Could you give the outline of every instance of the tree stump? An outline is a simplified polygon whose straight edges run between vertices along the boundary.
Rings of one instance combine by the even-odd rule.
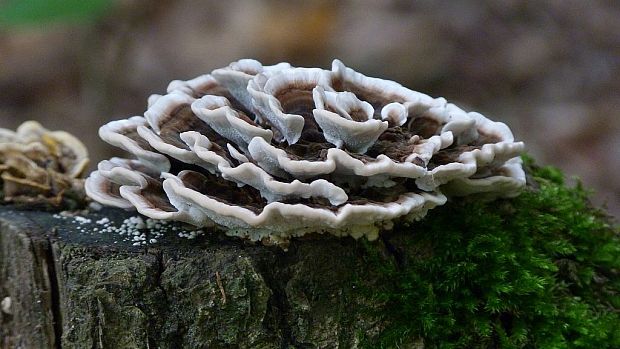
[[[353,348],[358,346],[359,333],[378,333],[382,324],[372,311],[374,305],[355,289],[351,279],[369,275],[360,243],[350,238],[342,239],[325,237],[296,240],[286,252],[280,248],[247,243],[213,234],[191,240],[178,237],[176,231],[169,232],[156,243],[137,246],[117,234],[99,233],[96,221],[106,218],[116,227],[132,213],[110,209],[82,215],[83,220],[63,219],[51,213],[19,210],[0,206],[0,298],[4,299],[0,333],[3,348],[335,348]]]
[[[194,239],[187,239],[186,227],[173,223],[154,227],[138,219],[135,213],[112,209],[77,213],[73,217],[0,205],[0,348],[418,348],[451,347],[484,348],[519,347],[620,348],[620,232],[609,217],[589,204],[583,187],[567,188],[558,170],[535,167],[528,169],[528,187],[518,198],[485,202],[474,198],[454,200],[431,211],[423,220],[410,226],[399,224],[374,242],[316,234],[294,239],[287,250],[226,237],[220,232],[207,231]],[[136,235],[122,227],[138,220]],[[106,226],[118,227],[112,233]]]

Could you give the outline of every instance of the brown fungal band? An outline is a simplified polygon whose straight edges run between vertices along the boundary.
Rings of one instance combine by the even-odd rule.
[[[52,208],[72,208],[83,202],[86,197],[83,189],[85,180],[81,179],[88,165],[88,154],[84,145],[75,137],[64,131],[49,131],[36,122],[30,121],[24,123],[15,131],[0,128],[0,196],[7,202]]]
[[[151,95],[145,115],[107,123],[100,130],[101,139],[130,153],[134,159],[112,159],[100,163],[98,169],[85,181],[87,194],[102,204],[133,209],[151,218],[183,221],[198,226],[220,226],[229,234],[257,240],[268,239],[275,243],[312,232],[325,232],[340,236],[376,238],[379,231],[395,222],[420,219],[431,209],[446,202],[446,196],[477,195],[487,198],[516,196],[526,182],[519,155],[525,145],[515,141],[510,130],[504,123],[491,121],[479,113],[465,111],[441,98],[435,98],[406,88],[396,82],[364,76],[336,60],[331,70],[292,67],[288,62],[266,67],[254,60],[244,59],[188,81],[175,80],[168,86],[167,95]]]

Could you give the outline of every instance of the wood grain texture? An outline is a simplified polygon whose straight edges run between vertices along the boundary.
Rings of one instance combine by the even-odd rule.
[[[383,325],[372,310],[378,307],[351,284],[372,284],[372,269],[364,263],[364,251],[360,243],[352,239],[340,239],[321,236],[294,241],[286,252],[278,248],[246,243],[212,234],[193,240],[179,238],[171,230],[157,244],[137,247],[113,233],[102,234],[90,232],[97,226],[93,223],[80,225],[70,219],[56,219],[51,213],[15,210],[9,207],[0,207],[0,298],[11,297],[11,314],[0,313],[2,348],[328,348],[354,348],[358,346],[359,333],[378,333]],[[106,209],[99,212],[82,215],[93,222],[105,216],[118,226],[129,214],[122,211]]]

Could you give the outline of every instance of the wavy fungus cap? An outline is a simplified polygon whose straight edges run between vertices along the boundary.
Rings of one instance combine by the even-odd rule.
[[[65,131],[50,131],[42,127],[38,122],[28,121],[18,127],[16,131],[0,128],[0,194],[4,201],[32,205],[52,206],[52,208],[70,208],[83,203],[85,196],[82,176],[88,164],[88,154],[84,145],[75,137]]]
[[[166,95],[151,95],[145,115],[111,122],[100,128],[101,139],[132,154],[134,159],[115,158],[101,162],[85,183],[88,195],[104,204],[138,211],[151,218],[183,221],[198,226],[221,226],[230,234],[260,240],[266,238],[275,243],[311,232],[326,232],[340,236],[376,238],[378,231],[396,220],[411,221],[423,217],[430,208],[446,203],[446,195],[480,194],[487,198],[516,196],[526,182],[519,157],[524,143],[514,141],[511,131],[505,124],[492,121],[478,113],[465,111],[441,98],[435,98],[406,88],[396,82],[364,76],[335,59],[331,70],[292,67],[288,62],[266,67],[254,60],[244,59],[191,80],[170,82]]]

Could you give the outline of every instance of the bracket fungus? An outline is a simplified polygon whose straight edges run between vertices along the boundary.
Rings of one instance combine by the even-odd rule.
[[[1,195],[6,202],[33,205],[50,208],[72,208],[84,202],[86,196],[84,192],[84,180],[80,178],[84,173],[88,165],[88,153],[84,145],[75,137],[65,131],[50,131],[42,127],[38,122],[28,121],[18,127],[16,131],[0,128],[0,181]]]
[[[100,128],[101,139],[130,153],[134,159],[113,158],[102,162],[86,181],[87,194],[103,204],[132,209],[154,219],[178,220],[198,226],[220,226],[230,235],[279,243],[285,242],[291,237],[313,232],[376,238],[380,229],[391,226],[394,220],[411,221],[423,217],[429,209],[444,204],[449,196],[479,194],[486,198],[516,196],[526,182],[519,155],[525,145],[515,141],[509,128],[502,123],[492,121],[478,113],[465,111],[441,98],[435,98],[406,88],[396,82],[364,76],[335,59],[331,70],[292,67],[288,62],[266,67],[254,60],[244,59],[191,80],[171,82],[165,95],[151,95],[145,115],[111,122]]]

